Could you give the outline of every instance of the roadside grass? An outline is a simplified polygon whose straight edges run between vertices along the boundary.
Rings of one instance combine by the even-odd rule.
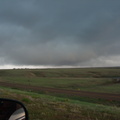
[[[28,110],[29,114],[30,120],[68,120],[119,120],[120,116],[120,107],[103,105],[99,104],[95,104],[93,103],[76,100],[71,99],[67,98],[57,97],[43,94],[39,94],[37,93],[24,91],[11,89],[10,88],[0,87],[0,97],[14,99],[21,101],[25,104]]]
[[[58,94],[52,93],[48,93],[46,94],[48,95],[59,97],[63,98],[67,101],[71,100],[75,101],[73,100],[77,101],[76,100],[78,101],[90,103],[104,105],[113,106],[120,107],[120,101],[112,100],[111,99],[109,100],[104,99],[100,98],[96,98],[86,97],[76,96],[72,95]],[[47,93],[44,93],[41,94],[45,94]]]

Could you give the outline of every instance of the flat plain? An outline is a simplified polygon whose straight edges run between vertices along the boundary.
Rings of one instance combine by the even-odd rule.
[[[120,80],[119,82],[120,74],[120,70],[118,67],[114,68],[83,68],[49,69],[20,69],[4,70],[0,70],[0,84],[1,88],[0,89],[1,93],[0,97],[14,98],[24,102],[28,108],[30,114],[30,118],[33,120],[39,120],[37,119],[46,120],[51,120],[58,119],[60,115],[62,120],[68,120],[78,119],[85,120],[118,120],[120,117]],[[101,97],[94,97],[98,95],[92,95],[91,93],[101,94],[103,97],[104,93],[106,95],[116,95],[118,99],[108,99]],[[75,91],[83,94],[76,95],[75,93],[65,94],[66,91]],[[65,91],[63,92],[54,92],[46,89],[51,89]],[[24,86],[28,89],[24,89],[18,86]],[[30,88],[35,87],[39,89],[35,90]],[[87,91],[90,95],[84,95]],[[41,104],[45,104],[45,106],[41,106]],[[39,109],[36,107],[40,107]],[[70,111],[72,112],[67,112]]]

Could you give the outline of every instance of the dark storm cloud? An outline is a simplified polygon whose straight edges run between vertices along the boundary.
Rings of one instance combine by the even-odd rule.
[[[5,0],[0,2],[0,61],[1,65],[4,64],[27,65],[86,65],[90,66],[93,61],[97,63],[103,58],[105,58],[101,60],[106,61],[107,56],[119,56],[120,47],[119,46],[120,32],[119,34],[120,28],[120,2],[117,0],[103,0],[99,1],[91,0],[62,0],[58,1],[52,0],[13,0],[9,1]]]

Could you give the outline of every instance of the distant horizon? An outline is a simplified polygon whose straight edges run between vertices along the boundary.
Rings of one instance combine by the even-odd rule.
[[[69,68],[67,69],[72,68],[79,68],[77,69],[81,68],[79,69],[84,68],[119,68],[120,66],[6,66],[8,67],[6,67],[1,68],[0,66],[0,70],[7,69],[60,69],[64,68],[66,69]]]

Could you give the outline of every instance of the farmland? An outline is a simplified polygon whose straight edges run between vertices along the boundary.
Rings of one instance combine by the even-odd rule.
[[[38,113],[43,115],[36,117],[36,119],[50,120],[46,117],[51,116],[51,120],[57,119],[59,119],[55,117],[62,116],[63,118],[61,119],[66,120],[78,119],[87,120],[116,120],[120,118],[119,114],[120,112],[120,82],[115,79],[120,77],[120,69],[118,68],[73,68],[69,69],[22,69],[4,70],[0,70],[0,83],[1,85],[0,92],[5,94],[1,94],[1,97],[14,98],[24,102],[27,106],[28,107],[31,118],[31,119],[35,120],[35,115],[39,114]],[[40,110],[44,106],[44,112],[40,111],[42,110],[36,111],[38,112],[33,111],[31,112],[32,107],[31,109],[32,104],[37,101],[37,103],[33,105],[36,107],[40,106]],[[76,111],[75,113],[71,112],[70,113],[67,111],[73,111],[72,107]],[[54,90],[59,90],[64,92],[59,92],[54,91]],[[77,95],[75,92],[80,93],[82,93]],[[53,90],[53,91],[48,90],[48,88]],[[24,85],[26,89],[23,89]],[[34,87],[39,89],[33,89]],[[111,98],[113,97],[112,96],[118,96],[116,97]],[[69,90],[69,94],[67,93]],[[18,97],[18,93],[20,97]],[[52,110],[49,109],[52,108]],[[117,98],[115,99],[112,98]],[[95,106],[100,106],[98,107]]]

